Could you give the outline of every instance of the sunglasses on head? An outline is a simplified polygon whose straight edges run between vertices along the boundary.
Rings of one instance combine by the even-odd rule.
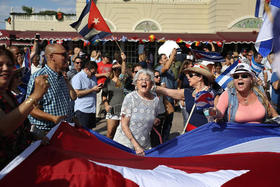
[[[249,77],[249,75],[247,74],[234,74],[233,77],[235,79],[239,79],[240,77],[244,79]]]

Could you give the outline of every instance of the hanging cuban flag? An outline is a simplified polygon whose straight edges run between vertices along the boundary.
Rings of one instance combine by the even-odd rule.
[[[266,57],[271,51],[273,47],[273,32],[272,34],[273,19],[275,16],[280,7],[280,0],[271,0],[270,2],[268,12],[267,10],[264,16],[264,21],[258,35],[257,39],[255,43],[255,47],[258,52],[264,57]]]
[[[87,3],[80,16],[78,20],[70,25],[72,27],[77,30],[78,33],[84,37],[84,39],[88,40],[93,42],[93,41],[97,39],[101,39],[107,36],[112,34],[109,27],[108,26],[102,16],[94,2],[92,0],[88,3]]]
[[[228,83],[232,81],[234,79],[229,75],[233,72],[240,61],[238,60],[236,61],[230,66],[219,76],[214,80],[224,89],[227,87]]]
[[[212,187],[221,186],[227,187],[246,186],[279,186],[280,140],[280,134],[279,125],[251,124],[237,124],[231,123],[223,124],[209,123],[183,135],[177,137],[172,140],[147,151],[144,157],[134,155],[102,141],[86,130],[74,128],[64,122],[50,130],[48,135],[51,139],[49,145],[41,147],[39,141],[34,143],[15,159],[6,166],[0,173],[0,186],[35,186],[109,186],[128,186],[132,187],[141,186],[170,186],[174,187],[187,186],[208,186]]]
[[[194,54],[196,59],[204,60],[208,61],[217,62],[224,62],[225,60],[221,54],[216,52],[207,52],[198,50],[194,50],[194,49],[192,50]]]

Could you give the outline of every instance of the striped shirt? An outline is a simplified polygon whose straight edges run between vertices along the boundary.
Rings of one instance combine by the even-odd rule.
[[[34,88],[34,81],[37,76],[42,75],[48,75],[48,79],[50,86],[47,91],[39,102],[39,108],[46,113],[48,113],[55,116],[67,116],[67,118],[71,119],[71,115],[73,115],[73,105],[71,104],[71,100],[69,90],[67,86],[67,84],[64,78],[61,74],[59,74],[51,69],[46,65],[45,67],[41,69],[36,72],[31,76],[28,84],[27,93],[26,97],[28,97],[32,92]],[[35,118],[30,115],[28,117],[31,123],[31,124],[35,124],[39,129],[45,130],[49,130],[55,125],[54,123],[50,121],[42,120]]]

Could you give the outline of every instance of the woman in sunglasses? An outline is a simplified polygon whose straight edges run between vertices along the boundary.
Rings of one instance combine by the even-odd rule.
[[[262,88],[259,87],[256,82],[255,74],[249,65],[245,63],[240,63],[232,74],[233,82],[229,83],[228,88],[220,97],[217,106],[212,110],[210,110],[210,115],[216,118],[223,118],[227,110],[227,117],[229,122],[248,123],[262,123],[266,117],[274,117],[278,115],[276,111],[272,107]]]
[[[176,90],[178,89],[171,89],[160,87],[156,87],[156,92],[173,98],[179,100],[184,100],[185,102],[186,111],[190,114],[189,117],[189,121],[186,127],[186,131],[190,131],[202,125],[207,123],[208,121],[203,112],[203,110],[214,106],[214,102],[215,94],[211,88],[210,84],[214,81],[214,76],[207,67],[201,64],[195,64],[195,65],[184,70],[188,79],[190,87],[194,89],[187,89],[189,88],[182,89]]]

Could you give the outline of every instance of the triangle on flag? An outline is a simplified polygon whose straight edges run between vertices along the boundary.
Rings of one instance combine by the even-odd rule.
[[[88,27],[89,29],[93,28],[99,31],[101,31],[111,33],[111,31],[110,29],[103,18],[97,7],[93,1],[92,0],[89,14],[88,23]]]

